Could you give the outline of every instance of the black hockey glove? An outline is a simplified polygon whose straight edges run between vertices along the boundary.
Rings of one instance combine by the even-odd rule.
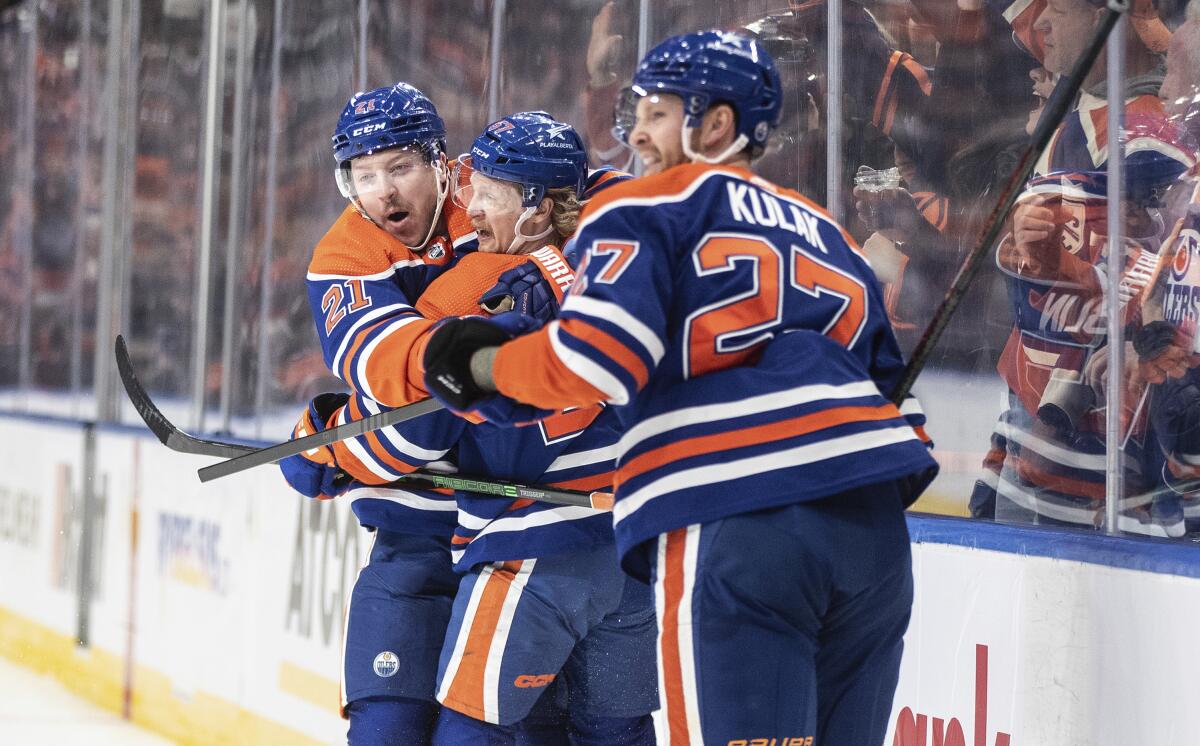
[[[470,411],[479,401],[493,394],[480,387],[473,378],[470,367],[472,356],[481,349],[500,345],[509,340],[511,336],[502,327],[490,321],[477,317],[450,318],[437,327],[430,338],[425,350],[423,359],[426,386],[432,395],[452,409],[461,412]]]

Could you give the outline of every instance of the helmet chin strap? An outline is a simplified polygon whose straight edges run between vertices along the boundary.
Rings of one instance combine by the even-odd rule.
[[[437,228],[446,198],[450,190],[450,180],[444,157],[440,156],[430,164],[435,172],[435,178],[437,182],[437,205],[431,220],[429,230],[420,245],[412,248],[416,251],[421,251],[426,248]]]
[[[744,134],[739,134],[730,146],[715,157],[709,157],[695,151],[690,146],[690,134],[696,128],[687,126],[687,118],[685,117],[681,130],[681,141],[683,153],[690,161],[711,164],[723,164],[734,155],[744,149],[749,143],[748,137]]]
[[[553,224],[551,224],[543,231],[535,235],[522,234],[522,228],[527,219],[533,215],[536,207],[527,207],[519,217],[514,227],[514,237],[505,253],[512,254],[516,254],[520,253],[520,249],[526,244],[543,239],[550,235],[553,230]]]

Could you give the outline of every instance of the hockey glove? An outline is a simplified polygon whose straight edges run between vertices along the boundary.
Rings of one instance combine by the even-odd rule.
[[[503,314],[501,323],[477,317],[469,317],[449,319],[439,325],[430,338],[424,353],[425,383],[431,394],[456,413],[471,415],[499,425],[523,424],[536,421],[550,415],[551,411],[534,408],[484,388],[475,379],[471,370],[471,358],[481,349],[500,346],[512,337],[504,322],[516,321],[517,314]]]
[[[1133,336],[1133,345],[1138,357],[1137,376],[1150,384],[1161,384],[1169,378],[1182,378],[1188,370],[1189,354],[1183,345],[1184,341],[1176,327],[1167,322],[1159,320],[1149,323],[1137,329]]]
[[[480,304],[488,313],[497,314],[514,311],[538,321],[537,327],[545,323],[557,315],[559,304],[558,299],[548,279],[544,276],[535,262],[528,261],[501,274],[496,284],[480,297]]]
[[[328,499],[345,492],[352,480],[347,474],[338,468],[331,448],[327,446],[320,447],[281,459],[278,463],[285,479],[292,488],[309,498]],[[293,439],[323,431],[329,420],[348,401],[349,395],[342,393],[325,393],[315,397],[304,411],[293,431]]]

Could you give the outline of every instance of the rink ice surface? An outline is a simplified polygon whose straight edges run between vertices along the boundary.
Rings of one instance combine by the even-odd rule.
[[[124,720],[120,716],[75,695],[53,677],[34,672],[0,656],[0,744],[7,746],[31,746],[71,744],[85,744],[89,746],[162,746],[171,742]]]

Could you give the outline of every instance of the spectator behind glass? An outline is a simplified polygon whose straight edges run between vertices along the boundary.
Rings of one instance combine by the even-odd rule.
[[[1009,404],[992,436],[992,446],[970,503],[974,515],[1021,522],[1098,527],[1102,522],[1105,493],[1103,400],[1086,397],[1081,381],[1091,358],[1103,344],[1103,298],[1099,289],[1081,281],[1104,273],[1105,246],[1097,237],[1107,234],[1103,193],[1094,180],[1105,172],[1108,150],[1105,65],[1095,65],[1084,81],[1084,89],[1036,166],[1035,174],[1059,173],[1060,188],[1050,181],[1038,181],[1013,210],[1012,231],[1002,244],[998,261],[1009,276],[1014,326],[998,367],[1009,388]],[[1128,35],[1125,118],[1132,132],[1124,134],[1128,191],[1139,187],[1129,179],[1141,172],[1147,188],[1160,189],[1190,167],[1193,159],[1165,129],[1166,118],[1158,94],[1163,77],[1161,59],[1138,34]],[[1049,0],[1030,28],[1039,35],[1045,68],[1057,76],[1068,72],[1082,52],[1104,7],[1088,0]],[[1151,265],[1164,234],[1157,204],[1148,201],[1128,206],[1126,234],[1136,245],[1127,245],[1127,282],[1136,286],[1144,264]],[[1172,517],[1151,516],[1129,504],[1121,517],[1121,529],[1156,535],[1181,535],[1182,525]],[[1143,493],[1153,476],[1140,472],[1143,438],[1136,435],[1125,440],[1128,492]],[[1047,419],[1038,415],[1056,410],[1049,405],[1068,392],[1080,393],[1070,417]],[[1134,158],[1172,165],[1149,176],[1133,166]],[[1090,173],[1088,179],[1069,176],[1077,171]],[[1140,209],[1154,220],[1136,220]]]

